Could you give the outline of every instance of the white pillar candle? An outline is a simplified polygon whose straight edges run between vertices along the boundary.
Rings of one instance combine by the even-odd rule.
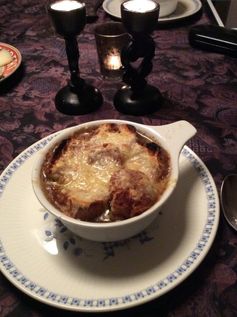
[[[131,0],[129,1],[128,1],[123,4],[124,6],[128,11],[135,12],[143,13],[151,11],[155,9],[157,5],[156,4],[154,1],[150,0]]]
[[[62,11],[71,11],[77,9],[78,9],[84,6],[85,5],[77,1],[73,0],[64,0],[62,1],[58,1],[51,5],[51,7],[53,10]]]

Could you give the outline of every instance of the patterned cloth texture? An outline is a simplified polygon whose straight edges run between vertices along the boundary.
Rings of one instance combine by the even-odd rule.
[[[101,77],[98,60],[94,35],[94,27],[99,23],[113,20],[100,8],[98,12],[99,17],[97,21],[87,24],[78,38],[80,54],[80,75],[89,83],[100,89],[104,99],[103,104],[99,110],[89,114],[78,116],[68,116],[60,113],[55,109],[54,98],[57,91],[66,84],[69,76],[64,40],[55,34],[45,9],[46,0],[41,1],[33,0],[0,0],[0,41],[17,47],[21,52],[23,61],[19,70],[0,84],[0,172],[4,169],[16,156],[33,143],[54,132],[74,125],[97,119],[123,119],[151,125],[167,124],[179,120],[187,120],[195,126],[199,133],[187,144],[205,163],[215,180],[218,190],[225,175],[237,172],[237,64],[236,59],[226,56],[194,49],[188,44],[188,30],[192,25],[212,23],[204,5],[202,12],[192,18],[175,23],[158,25],[152,36],[156,44],[156,52],[153,61],[153,69],[147,81],[160,89],[165,101],[158,111],[150,115],[142,116],[124,115],[115,110],[112,98],[123,82],[105,80]],[[221,216],[218,232],[212,248],[197,270],[184,282],[166,295],[142,306],[125,311],[108,314],[108,316],[125,316],[130,313],[136,316],[201,317],[232,317],[237,316],[237,236]],[[38,317],[43,316],[72,316],[76,314],[59,310],[40,303],[21,293],[0,273],[0,316]],[[87,314],[79,313],[76,316],[84,316]]]

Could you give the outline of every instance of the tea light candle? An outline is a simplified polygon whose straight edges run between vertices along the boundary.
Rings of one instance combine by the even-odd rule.
[[[107,56],[105,59],[104,63],[106,68],[109,70],[119,70],[122,65],[120,55],[118,51],[114,50],[112,50]]]
[[[86,14],[85,3],[79,2],[75,0],[64,0],[60,1],[56,1],[48,6],[48,12],[52,20],[54,26],[57,33],[65,37],[78,35],[84,27],[86,23]]]
[[[122,21],[129,33],[132,33],[133,35],[140,34],[145,33],[143,34],[148,34],[152,32],[158,20],[159,12],[160,7],[158,3],[153,0],[129,0],[121,3],[121,13]]]
[[[83,4],[77,1],[73,0],[62,0],[64,1],[59,1],[52,4],[51,7],[53,10],[64,11],[69,11],[77,9],[83,7]]]
[[[150,0],[141,0],[143,1],[137,0],[131,0],[124,3],[124,6],[128,11],[137,12],[143,13],[154,10],[156,8],[156,4],[154,1]]]

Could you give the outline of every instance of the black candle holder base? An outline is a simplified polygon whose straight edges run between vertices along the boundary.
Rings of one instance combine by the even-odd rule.
[[[132,115],[145,115],[150,114],[158,110],[161,105],[163,100],[162,96],[160,92],[157,88],[150,85],[146,85],[141,91],[134,93],[131,88],[132,87],[126,86],[122,87],[114,96],[114,105],[117,110],[122,113]]]
[[[73,89],[70,85],[66,86],[60,90],[57,94],[55,98],[55,103],[57,110],[64,114],[71,115],[80,115],[89,113],[94,111],[98,109],[103,103],[103,99],[101,94],[99,90],[88,84],[84,84],[83,88],[78,92]]]

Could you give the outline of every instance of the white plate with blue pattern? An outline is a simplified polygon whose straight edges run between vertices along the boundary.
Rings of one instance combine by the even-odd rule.
[[[176,10],[171,14],[167,16],[161,17],[158,20],[160,23],[175,22],[191,16],[198,12],[202,7],[202,4],[200,0],[178,0],[178,2]],[[123,0],[104,0],[103,4],[103,8],[106,13],[114,17],[114,18],[121,19],[120,5],[125,1]]]
[[[34,144],[17,157],[5,170],[0,177],[0,269],[10,282],[26,294],[43,303],[67,310],[89,312],[102,312],[123,309],[142,304],[160,296],[174,288],[190,275],[202,261],[210,248],[215,237],[219,221],[219,202],[216,187],[208,170],[202,161],[186,145],[182,151],[180,158],[180,178],[174,193],[153,224],[145,231],[133,238],[125,241],[106,243],[90,242],[74,236],[63,226],[61,222],[54,218],[43,209],[34,195],[31,183],[31,170],[40,150],[53,138],[50,136]]]

